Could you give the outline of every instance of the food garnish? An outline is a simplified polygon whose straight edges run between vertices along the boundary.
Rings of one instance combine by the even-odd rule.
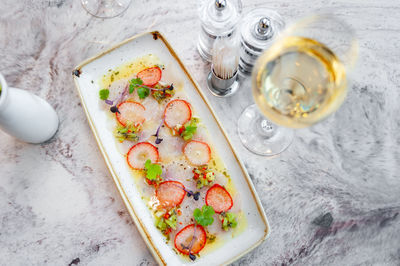
[[[155,219],[156,217],[155,223],[156,227],[165,235],[168,236],[171,231],[172,230],[176,230],[177,220],[177,212],[178,212],[176,208],[173,208],[165,212],[161,211],[157,211],[155,214]]]
[[[213,243],[216,239],[216,235],[212,234],[207,234],[207,243]]]
[[[192,139],[197,130],[197,125],[199,121],[199,119],[195,117],[192,117],[192,119],[184,124],[185,125],[179,125],[181,124],[176,125],[171,131],[172,135],[176,136],[177,135],[181,136],[185,141],[188,141]]]
[[[138,88],[138,86],[143,84],[143,81],[139,78],[134,78],[129,81],[129,94],[132,94],[134,92],[135,88]]]
[[[174,94],[174,88],[172,83],[170,86],[162,86],[159,84],[158,84],[154,86],[154,87],[151,91],[153,98],[159,103],[161,103],[164,99],[172,97]]]
[[[124,140],[133,141],[138,141],[139,139],[138,135],[136,133],[140,131],[141,130],[141,126],[140,125],[136,127],[132,125],[129,123],[127,123],[126,126],[121,125],[117,125],[117,126],[114,131],[114,136],[121,142],[126,141]]]
[[[135,78],[129,81],[129,92],[130,94],[134,92],[135,88],[137,91],[137,93],[140,99],[144,99],[149,95],[150,91],[151,88],[145,85],[141,85],[143,84],[143,81],[139,78]]]
[[[148,95],[149,97],[150,89],[143,86],[140,86],[139,88],[138,86],[137,93],[140,99],[145,99]]]
[[[200,211],[199,207],[194,210],[193,215],[196,222],[195,224],[189,225],[184,228],[176,235],[175,240],[175,246],[177,250],[184,254],[189,255],[190,260],[195,260],[197,256],[193,256],[202,250],[207,242],[207,236],[203,226],[211,225],[214,221],[213,216],[215,213],[212,207],[204,205]]]
[[[204,247],[206,243],[206,233],[204,229],[201,225],[197,224],[190,224],[185,227],[179,231],[175,237],[174,244],[176,249],[183,254],[188,255],[191,260],[195,260],[197,258],[194,255],[199,253]]]
[[[164,181],[157,186],[156,191],[156,196],[160,204],[163,208],[171,208],[180,205],[184,198],[186,193],[184,189],[185,189],[184,185],[181,183],[177,181]]]
[[[150,86],[152,87],[153,86],[157,84],[161,78],[162,74],[162,73],[161,69],[157,66],[158,67],[153,67],[145,69],[141,71],[137,74],[137,77],[141,79],[143,81],[143,85]]]
[[[193,192],[192,190],[188,190],[185,188],[182,189],[188,194],[185,194],[189,197],[193,196],[193,197],[196,202],[199,198],[200,194],[200,192],[196,191],[198,192]]]
[[[214,183],[215,176],[214,172],[210,169],[209,169],[207,165],[203,165],[205,166],[196,167],[192,170],[193,174],[193,179],[196,180],[196,187],[199,189],[203,188],[202,187],[210,185],[213,181]]]
[[[162,173],[162,166],[157,163],[152,163],[150,159],[146,160],[144,168],[145,172],[145,178],[152,183],[156,182],[157,183],[161,181],[162,179],[161,175]]]
[[[156,131],[157,132],[153,135],[151,135],[156,137],[155,144],[159,144],[161,143],[163,139],[159,137],[159,132],[161,128],[162,124],[163,126],[164,120],[162,120]]]
[[[155,85],[154,88],[144,84],[143,83],[142,79],[138,77],[138,78],[131,79],[129,83],[129,94],[133,93],[136,88],[137,92],[137,93],[140,99],[144,99],[149,96],[150,92],[151,91],[153,98],[156,99],[159,104],[162,100],[168,97],[172,97],[174,94],[173,87],[172,83],[170,86],[162,86],[159,84]]]
[[[116,113],[116,117],[120,124],[124,126],[126,126],[128,123],[137,127],[143,123],[145,122],[145,107],[141,104],[137,102],[131,101],[127,101],[120,103],[118,106],[118,112]]]
[[[198,192],[189,191],[185,189],[186,193],[187,191],[187,196],[189,197],[193,196],[194,200],[197,201],[198,201],[200,194],[200,192],[196,191]]]
[[[184,145],[183,152],[186,158],[191,164],[199,166],[208,164],[211,158],[211,150],[207,143],[199,141],[194,140],[190,140],[185,146]]]
[[[220,221],[221,219],[222,228],[224,231],[228,231],[231,228],[235,228],[237,225],[237,219],[235,214],[233,213],[225,212],[221,212],[219,216]]]
[[[110,93],[108,89],[103,89],[99,91],[99,96],[101,100],[107,100],[109,96],[109,92]]]
[[[146,160],[150,160],[153,164],[157,162],[159,157],[158,149],[153,145],[147,142],[141,142],[136,144],[128,151],[127,156],[127,161],[130,167],[136,170],[144,170]]]
[[[166,126],[171,129],[175,128],[178,125],[183,125],[187,122],[191,120],[192,116],[192,112],[190,106],[190,105],[187,101],[179,99],[175,99],[175,100],[170,101],[167,105],[164,112],[164,121]]]
[[[109,89],[103,89],[99,91],[99,93],[100,99],[104,100],[104,102],[108,105],[113,105],[110,107],[110,111],[113,113],[119,112],[117,105],[124,100],[124,99],[128,93],[128,86],[125,86],[124,90],[119,95],[116,99],[112,100],[110,100],[108,99],[109,95]]]
[[[211,206],[212,206],[216,213],[218,213],[227,212],[233,205],[233,201],[229,193],[225,188],[218,184],[215,184],[207,191],[205,199],[206,205]]]
[[[207,226],[212,224],[214,221],[213,216],[215,213],[215,212],[212,206],[210,206],[204,205],[201,210],[198,208],[195,209],[193,213],[194,218],[197,223],[203,226]]]

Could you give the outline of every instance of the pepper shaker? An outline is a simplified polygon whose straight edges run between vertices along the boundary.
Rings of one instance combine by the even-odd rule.
[[[272,42],[273,38],[277,36],[284,28],[285,24],[281,16],[276,12],[272,10],[264,8],[258,8],[248,13],[243,20],[240,31],[241,37],[240,57],[239,66],[239,70],[242,75],[247,75],[251,74],[252,69],[256,60],[263,51],[269,48]]]
[[[199,15],[201,22],[201,30],[199,36],[197,48],[201,56],[210,63],[212,59],[212,51],[214,42],[217,37],[223,37],[230,36],[235,30],[241,15],[242,9],[242,4],[240,0],[207,0],[200,6]]]

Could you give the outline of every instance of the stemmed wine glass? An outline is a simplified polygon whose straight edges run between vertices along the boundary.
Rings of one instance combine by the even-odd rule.
[[[112,18],[117,16],[123,13],[129,6],[132,0],[81,0],[82,5],[87,12],[96,17],[101,18]]]
[[[349,84],[349,76],[354,67],[358,53],[358,43],[352,30],[348,25],[338,18],[330,14],[320,14],[304,18],[286,29],[274,42],[271,47],[260,56],[253,69],[252,76],[252,86],[253,96],[256,103],[246,108],[239,118],[238,125],[238,130],[240,138],[245,147],[256,154],[270,156],[278,154],[285,150],[292,142],[294,132],[292,128],[301,128],[313,125],[336,111],[344,100]]]

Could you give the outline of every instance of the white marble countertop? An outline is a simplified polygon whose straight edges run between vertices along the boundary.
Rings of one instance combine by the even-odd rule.
[[[134,1],[125,14],[110,20],[97,19],[85,13],[78,0],[2,0],[0,4],[0,69],[10,85],[28,90],[46,99],[56,108],[61,120],[59,132],[49,144],[33,145],[18,142],[0,131],[0,265],[155,265],[154,261],[127,212],[108,172],[87,122],[71,77],[72,68],[83,60],[137,33],[150,29],[158,29],[166,36],[200,84],[205,88],[205,78],[210,66],[200,59],[195,47],[199,25],[195,12],[195,1]],[[331,118],[311,128],[297,131],[295,141],[287,151],[274,158],[259,157],[248,152],[239,141],[236,129],[237,118],[244,108],[252,102],[248,83],[234,97],[227,99],[216,99],[204,88],[207,96],[245,164],[260,196],[272,228],[270,238],[254,251],[239,260],[236,265],[400,265],[400,259],[400,67],[400,3],[396,0],[342,0],[338,1],[324,0],[257,0],[244,2],[244,11],[264,5],[277,10],[289,21],[316,9],[327,9],[346,19],[357,31],[361,47],[359,66],[354,78],[354,83],[344,104]],[[324,222],[316,224],[312,221],[325,214]]]

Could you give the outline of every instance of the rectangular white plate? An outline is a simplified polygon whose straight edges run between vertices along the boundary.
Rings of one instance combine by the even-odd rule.
[[[159,32],[151,32],[138,35],[124,41],[111,49],[81,63],[75,70],[79,71],[79,77],[74,74],[74,80],[90,125],[108,167],[124,202],[142,236],[157,262],[162,265],[207,265],[228,264],[242,256],[260,244],[267,237],[269,230],[267,219],[251,181],[222,128],[213,111],[200,89],[169,44]],[[136,186],[128,165],[117,149],[113,134],[106,126],[109,118],[99,104],[98,96],[99,86],[96,82],[109,70],[149,53],[156,55],[164,62],[174,67],[184,82],[184,89],[192,104],[213,138],[213,146],[222,158],[240,195],[242,208],[246,215],[248,224],[244,232],[214,250],[203,255],[194,262],[184,260],[174,252],[170,246],[166,244],[163,236],[156,228],[152,217]]]

